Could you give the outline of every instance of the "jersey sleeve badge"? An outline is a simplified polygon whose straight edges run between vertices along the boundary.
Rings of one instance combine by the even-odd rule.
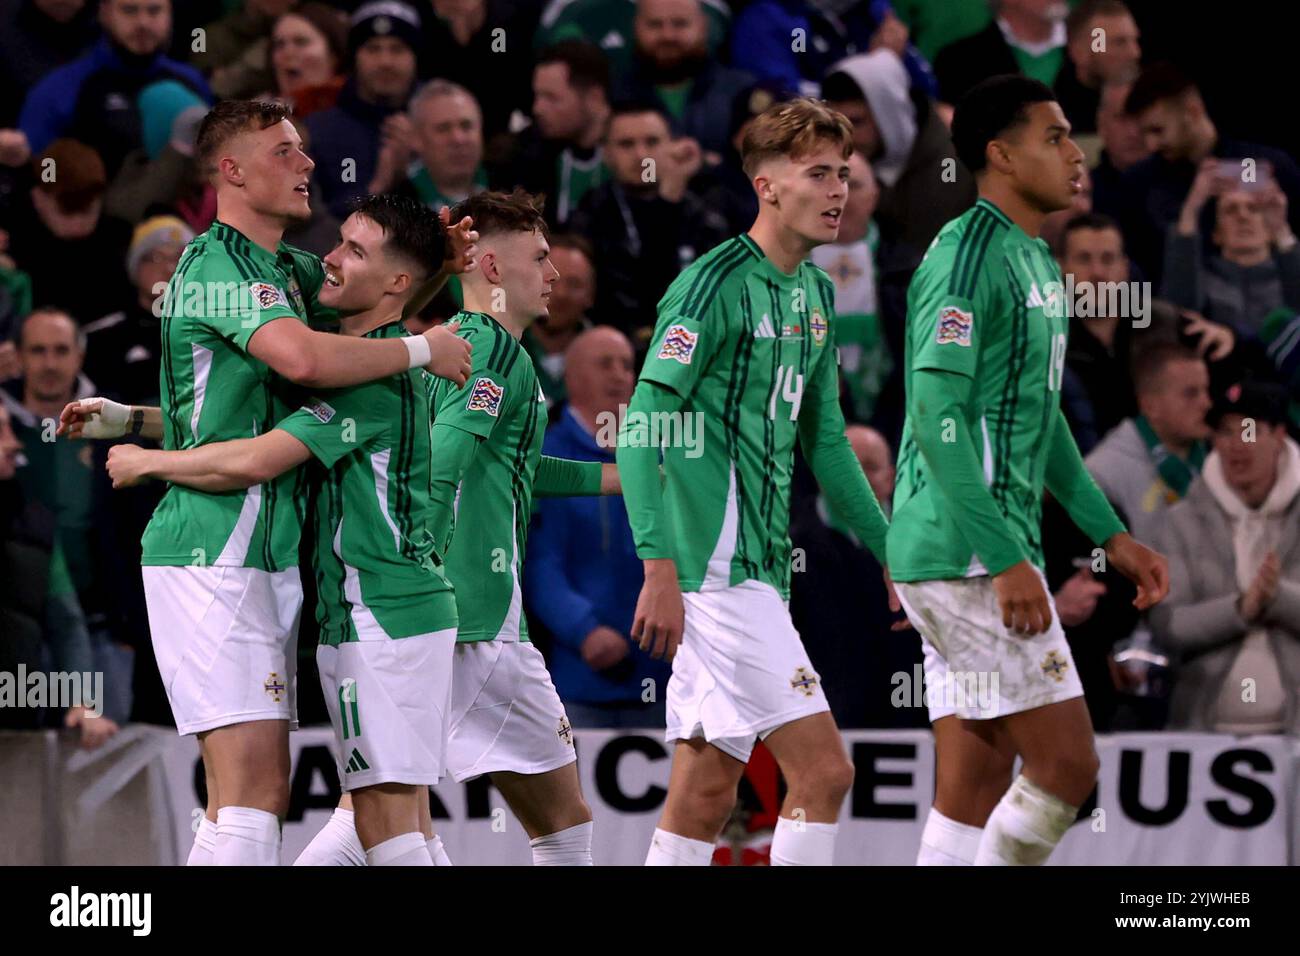
[[[971,347],[971,332],[973,321],[973,315],[954,306],[946,306],[941,309],[936,340],[939,345],[954,344],[964,347]]]
[[[476,379],[471,389],[466,407],[467,411],[482,411],[493,417],[498,416],[504,393],[504,386],[498,385],[489,378],[481,377]]]
[[[657,356],[658,359],[669,359],[674,360],[684,365],[689,365],[698,340],[698,333],[693,333],[684,326],[679,324],[672,326],[667,330]]]
[[[263,282],[252,282],[249,287],[249,291],[258,308],[267,309],[277,305],[288,306],[288,300],[283,290],[269,283]]]
[[[301,406],[302,410],[311,415],[323,424],[328,424],[332,419],[336,413],[334,408],[322,400],[315,398],[310,398]]]

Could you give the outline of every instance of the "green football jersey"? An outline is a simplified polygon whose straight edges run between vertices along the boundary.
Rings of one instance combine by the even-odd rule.
[[[1068,319],[1059,269],[1044,240],[1029,237],[993,204],[981,198],[971,210],[944,226],[927,252],[909,287],[905,355],[905,387],[910,395],[915,370],[934,369],[966,376],[974,382],[962,423],[982,452],[983,477],[1011,531],[1037,566],[1044,564],[1040,542],[1041,502],[1050,432],[1059,406],[1067,339]],[[889,568],[894,580],[909,581],[966,577],[987,574],[972,542],[964,539],[949,515],[963,503],[944,498],[913,438],[918,429],[953,429],[955,422],[918,420],[909,414],[904,426],[888,547]]]
[[[780,271],[746,234],[716,246],[677,276],[658,305],[658,321],[640,379],[672,389],[684,402],[678,419],[648,423],[651,444],[663,444],[664,512],[683,591],[713,590],[752,580],[768,583],[788,597],[791,550],[788,528],[794,445],[799,432],[822,409],[825,391],[839,395],[831,321],[835,291],[828,274],[806,260],[790,276]]]
[[[528,640],[520,587],[535,473],[541,457],[547,407],[531,359],[522,345],[498,322],[484,313],[462,312],[455,317],[461,324],[458,334],[472,343],[472,371],[465,386],[459,387],[443,379],[430,380],[433,422],[455,427],[482,439],[457,493],[454,514],[454,530],[446,556],[446,572],[459,593],[459,642],[505,639]]]
[[[425,520],[429,509],[430,435],[426,371],[414,371],[313,397],[276,426],[302,441],[326,470],[316,489],[316,576],[321,643],[330,647],[351,641],[409,637],[457,627],[456,602]],[[401,337],[406,333],[399,321],[369,332],[367,338]]]
[[[273,255],[231,227],[218,221],[186,247],[164,295],[161,313],[161,360],[160,389],[165,449],[185,449],[208,443],[253,437],[272,427],[292,409],[285,399],[286,385],[270,368],[247,353],[249,340],[259,327],[282,317],[326,322],[334,313],[320,307],[317,299],[324,271],[317,257],[282,243]],[[229,566],[278,571],[296,567],[305,500],[302,475],[296,469],[272,481],[243,490],[212,494],[172,484],[156,509],[142,539],[142,564]]]

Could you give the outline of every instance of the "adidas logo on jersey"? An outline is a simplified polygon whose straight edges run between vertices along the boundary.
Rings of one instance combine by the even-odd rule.
[[[1025,303],[1026,308],[1033,308],[1045,306],[1045,301],[1040,292],[1036,282],[1033,282],[1028,296]]]
[[[776,338],[775,327],[769,314],[764,313],[753,334],[754,338]]]
[[[354,748],[351,753],[350,758],[345,768],[346,773],[358,772],[370,769],[368,764],[364,759],[358,750]]]

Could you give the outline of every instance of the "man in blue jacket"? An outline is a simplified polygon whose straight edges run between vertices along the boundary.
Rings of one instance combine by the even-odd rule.
[[[622,497],[540,499],[537,519],[530,535],[523,585],[531,612],[555,636],[549,670],[573,727],[663,727],[669,664],[649,658],[628,636],[642,582],[642,564],[636,554]],[[565,380],[569,398],[545,436],[543,454],[582,460],[614,461],[620,409],[629,402],[635,382],[632,345],[622,333],[604,325],[582,332],[566,352]]]
[[[138,97],[143,88],[162,80],[176,80],[208,103],[213,102],[213,95],[198,69],[164,56],[172,30],[171,0],[102,0],[99,15],[104,34],[86,54],[49,73],[30,90],[19,116],[19,128],[25,135],[32,155],[38,155],[55,139],[71,137],[94,148],[104,160],[111,180],[127,153],[143,144],[142,121]]]

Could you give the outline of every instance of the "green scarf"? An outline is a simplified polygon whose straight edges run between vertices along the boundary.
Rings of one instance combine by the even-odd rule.
[[[1201,471],[1206,455],[1206,447],[1204,442],[1198,441],[1193,445],[1185,461],[1172,453],[1162,444],[1151,426],[1144,416],[1139,415],[1134,420],[1137,429],[1147,447],[1148,451],[1155,463],[1158,473],[1167,486],[1176,493],[1180,500],[1185,494],[1192,481]]]

